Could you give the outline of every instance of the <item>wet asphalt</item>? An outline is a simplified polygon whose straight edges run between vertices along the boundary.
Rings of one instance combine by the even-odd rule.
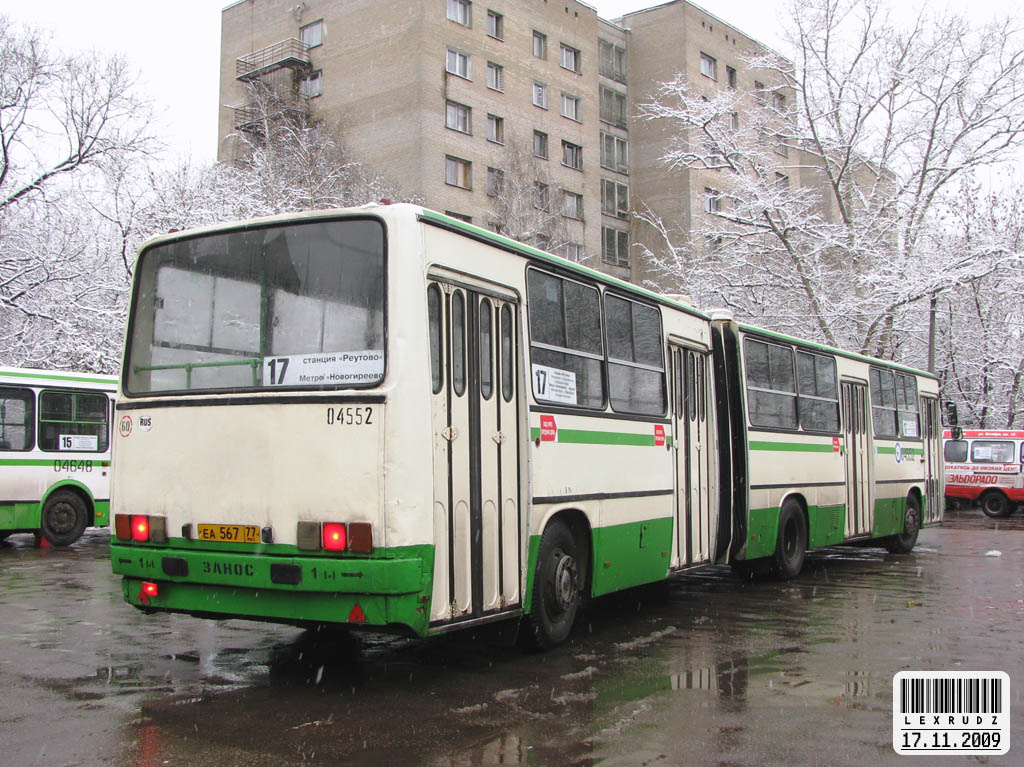
[[[107,532],[94,529],[68,549],[38,548],[32,536],[12,536],[0,549],[0,763],[7,765],[129,765],[143,767],[206,765],[452,765],[817,765],[934,764],[936,758],[900,756],[892,750],[892,677],[900,670],[1003,670],[1011,677],[1011,750],[1006,756],[944,756],[939,764],[1024,765],[1024,513],[998,522],[969,509],[948,514],[944,527],[923,531],[913,555],[895,557],[875,548],[831,548],[810,554],[804,572],[792,582],[743,581],[721,566],[673,578],[664,584],[590,602],[566,645],[544,655],[518,651],[510,626],[423,640],[301,629],[235,620],[215,622],[170,615],[147,616],[124,604],[109,566]]]

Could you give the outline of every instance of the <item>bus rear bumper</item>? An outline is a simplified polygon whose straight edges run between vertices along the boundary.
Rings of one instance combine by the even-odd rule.
[[[125,601],[141,609],[292,623],[335,623],[388,628],[404,627],[423,637],[428,631],[433,550],[426,546],[419,555],[394,558],[351,559],[216,552],[129,546],[111,543],[113,573],[123,576],[122,589]],[[155,584],[156,595],[144,592],[143,583]]]

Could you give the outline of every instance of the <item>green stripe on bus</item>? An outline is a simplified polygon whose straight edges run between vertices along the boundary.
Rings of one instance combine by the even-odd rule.
[[[82,377],[64,376],[53,374],[32,373],[0,371],[0,378],[12,378],[33,379],[70,382],[79,383],[86,383],[103,384],[113,386],[117,381],[116,377]]]
[[[632,446],[657,446],[654,434],[646,434],[599,431],[566,429],[558,428],[555,442],[566,444],[582,444]],[[531,427],[531,438],[535,440],[541,437],[541,429],[537,427]],[[669,446],[673,443],[671,437],[666,436],[666,441]]]
[[[832,444],[809,443],[770,442],[764,441],[751,441],[748,448],[752,451],[771,451],[794,452],[827,453],[837,452]]]
[[[93,467],[99,466],[104,461],[93,459],[73,459],[68,457],[68,454],[54,453],[54,457],[47,459],[0,459],[0,466],[40,466],[53,467],[55,462],[70,461],[76,464],[87,464]]]
[[[924,448],[914,448],[902,447],[902,454],[904,455],[919,456],[924,455]],[[877,453],[885,455],[895,455],[896,451],[895,447],[885,447],[879,446],[877,449]]]

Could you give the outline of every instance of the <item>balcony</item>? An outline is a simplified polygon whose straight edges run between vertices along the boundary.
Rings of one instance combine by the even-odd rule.
[[[251,81],[259,78],[268,73],[284,68],[295,70],[300,70],[309,68],[311,64],[307,45],[295,38],[289,38],[236,59],[236,79],[244,81]]]

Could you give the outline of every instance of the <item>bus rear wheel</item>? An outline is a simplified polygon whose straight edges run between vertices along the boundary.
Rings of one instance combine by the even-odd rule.
[[[792,579],[800,573],[804,562],[808,537],[807,527],[802,509],[797,501],[789,499],[783,505],[780,511],[776,546],[774,556],[774,570],[777,577],[783,580]]]
[[[41,517],[41,533],[53,546],[66,546],[78,540],[86,528],[88,517],[86,505],[76,493],[66,490],[58,490],[49,496],[43,507]]]
[[[983,513],[990,518],[1003,518],[1009,516],[1013,510],[1013,506],[1009,503],[1008,499],[1002,492],[996,491],[990,491],[982,497],[980,503]]]
[[[582,579],[578,563],[577,542],[568,526],[558,519],[548,525],[541,539],[533,584],[531,609],[520,627],[520,644],[528,649],[547,650],[560,644],[569,636],[580,604]]]
[[[885,540],[884,546],[888,552],[896,554],[906,554],[911,552],[916,544],[921,525],[921,514],[920,501],[914,496],[907,497],[904,531]]]

